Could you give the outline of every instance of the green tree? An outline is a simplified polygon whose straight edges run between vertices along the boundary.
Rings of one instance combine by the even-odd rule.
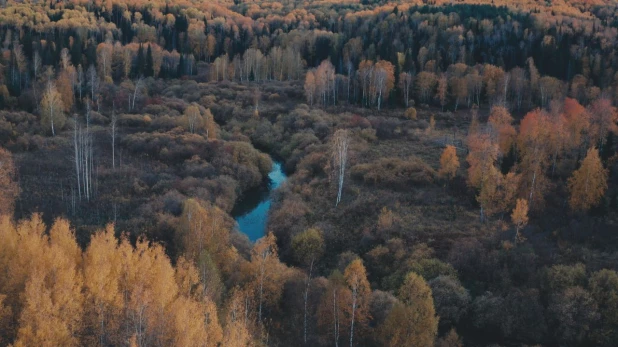
[[[154,76],[154,66],[152,50],[151,45],[148,45],[147,51],[144,68],[144,76],[146,77],[150,77]]]

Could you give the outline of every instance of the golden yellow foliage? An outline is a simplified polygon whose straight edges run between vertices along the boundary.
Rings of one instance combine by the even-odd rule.
[[[457,155],[456,148],[451,145],[447,145],[442,154],[440,158],[440,166],[439,175],[445,178],[450,180],[454,178],[460,165]]]
[[[572,177],[568,181],[570,196],[569,202],[572,209],[577,210],[584,211],[589,209],[600,201],[606,191],[607,187],[608,171],[603,167],[597,148],[590,148],[579,169],[574,172]]]

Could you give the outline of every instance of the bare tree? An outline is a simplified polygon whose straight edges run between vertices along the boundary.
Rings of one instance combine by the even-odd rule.
[[[354,66],[351,60],[347,59],[345,63],[345,67],[347,72],[347,98],[348,104],[350,101],[350,87],[353,76],[354,68]]]
[[[112,149],[112,166],[114,170],[115,168],[115,145],[117,134],[117,116],[115,112],[115,107],[113,107],[110,125],[110,130]]]
[[[143,82],[143,77],[139,77],[134,83],[134,89],[133,94],[130,98],[130,110],[133,110],[135,107],[135,102],[137,97],[141,91],[142,86]]]
[[[96,69],[94,65],[90,65],[87,71],[88,86],[90,89],[91,97],[94,101],[95,98],[98,93],[100,82]]]
[[[34,98],[38,101],[37,98],[36,82],[37,82],[39,77],[40,71],[42,67],[42,60],[38,50],[35,50],[32,60],[33,79],[32,86]]]
[[[410,92],[413,86],[413,82],[414,82],[412,74],[404,72],[400,74],[400,79],[399,77],[400,85],[400,86],[403,91],[404,99],[406,107],[409,107]]]
[[[333,174],[336,178],[338,183],[338,192],[336,202],[336,207],[340,203],[341,199],[348,158],[348,151],[350,140],[348,129],[341,129],[336,131],[333,137],[332,149],[333,161],[332,170],[333,168]]]
[[[74,149],[74,158],[76,181],[78,196],[80,200],[84,197],[88,202],[94,194],[93,173],[94,162],[93,139],[89,129],[90,115],[90,103],[87,99],[86,104],[87,109],[86,114],[86,125],[85,129],[80,126],[79,121],[75,116],[74,123],[73,145]]]
[[[85,75],[81,64],[79,64],[77,70],[77,80],[76,87],[78,91],[79,95],[79,100],[82,100],[82,93],[85,82]]]

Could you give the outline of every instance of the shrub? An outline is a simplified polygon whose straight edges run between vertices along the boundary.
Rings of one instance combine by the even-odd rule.
[[[413,120],[417,120],[417,112],[415,108],[413,107],[409,107],[405,112],[405,117],[408,119]]]
[[[352,167],[351,173],[353,178],[363,180],[363,183],[395,189],[404,189],[412,185],[418,186],[431,184],[436,174],[434,170],[419,158],[415,157],[411,157],[406,160],[395,158],[382,158],[374,162],[366,164],[360,164]]]

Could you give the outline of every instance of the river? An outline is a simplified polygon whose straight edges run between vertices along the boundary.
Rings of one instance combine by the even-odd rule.
[[[268,182],[259,187],[247,191],[236,204],[233,209],[231,214],[236,221],[241,232],[247,235],[250,240],[254,242],[265,235],[268,215],[271,205],[271,192],[281,185],[287,178],[287,177],[280,162],[273,162],[273,166],[271,171],[268,175]]]

